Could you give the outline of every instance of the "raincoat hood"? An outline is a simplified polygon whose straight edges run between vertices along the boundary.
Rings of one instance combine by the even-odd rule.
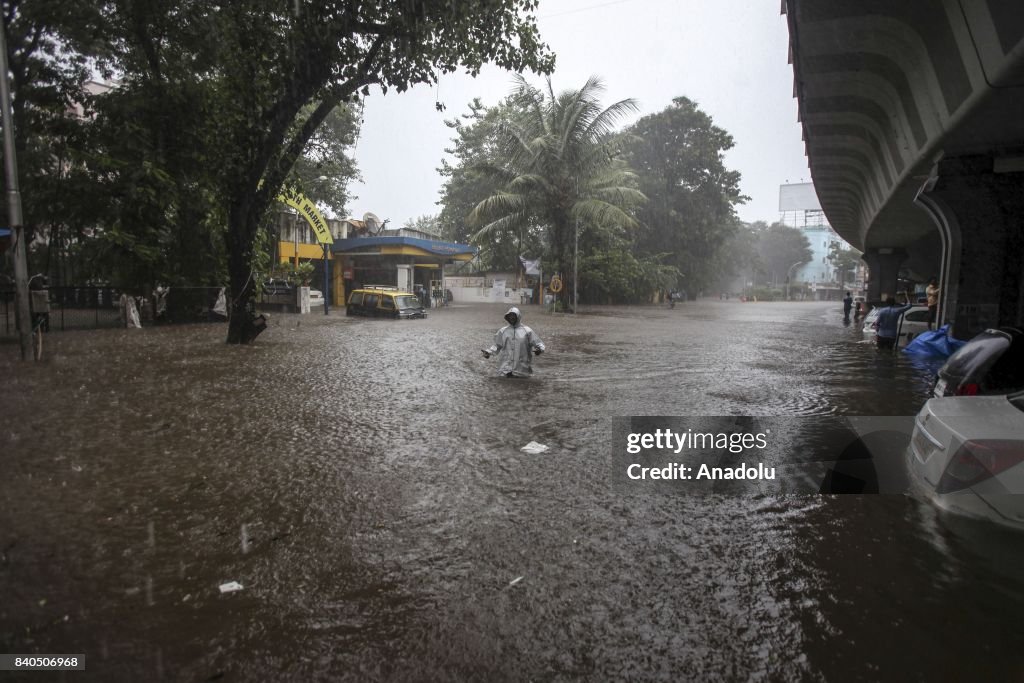
[[[520,310],[516,307],[512,305],[504,316],[504,319],[510,324],[514,326],[517,324],[522,322],[522,316]]]

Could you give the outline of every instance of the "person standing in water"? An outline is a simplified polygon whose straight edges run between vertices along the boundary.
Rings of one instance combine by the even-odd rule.
[[[500,353],[498,374],[507,377],[528,377],[532,375],[532,354],[539,356],[545,349],[545,345],[537,334],[530,328],[522,324],[522,316],[520,310],[514,306],[509,309],[504,318],[508,324],[497,331],[494,342],[491,347],[481,350],[486,359],[496,353]]]
[[[926,294],[929,317],[928,318],[928,328],[932,329],[936,322],[938,299],[940,292],[936,278],[932,277],[926,288]]]
[[[885,301],[885,307],[880,311],[875,325],[876,331],[876,342],[879,349],[892,349],[897,346],[899,333],[899,325],[902,315],[913,306],[909,301],[902,307],[898,307],[893,297],[888,297]]]

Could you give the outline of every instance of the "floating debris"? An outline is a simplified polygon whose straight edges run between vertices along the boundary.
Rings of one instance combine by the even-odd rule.
[[[220,585],[219,589],[221,593],[229,593],[242,590],[244,586],[236,581],[232,581]]]
[[[542,453],[548,450],[548,446],[534,441],[531,441],[525,446],[521,448],[521,451],[530,454],[537,454]]]

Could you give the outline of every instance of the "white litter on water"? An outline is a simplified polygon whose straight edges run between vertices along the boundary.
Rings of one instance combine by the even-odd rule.
[[[523,580],[524,576],[519,576],[511,581],[508,585],[511,587]]]
[[[542,453],[548,450],[548,446],[534,441],[531,441],[525,446],[521,448],[521,451],[530,454],[537,454]]]
[[[236,581],[232,581],[220,585],[219,589],[221,593],[228,593],[238,591],[243,589],[243,585]]]

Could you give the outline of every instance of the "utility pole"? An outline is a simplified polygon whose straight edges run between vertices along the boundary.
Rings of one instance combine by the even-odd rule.
[[[7,55],[5,27],[0,22],[0,106],[2,110],[1,117],[3,128],[4,160],[8,212],[11,234],[11,245],[14,262],[19,335],[22,361],[27,360],[30,354],[32,322],[29,303],[27,257],[17,167]]]
[[[331,293],[329,285],[330,281],[330,277],[329,273],[330,269],[330,262],[328,258],[328,251],[329,245],[325,243],[322,245],[323,249],[323,290],[322,294],[324,301],[324,311],[325,315],[329,315],[329,298]]]
[[[578,250],[579,228],[579,219],[578,214],[575,217],[575,243],[573,285],[573,297],[574,301],[573,310],[573,314],[576,315],[578,306]],[[579,178],[577,174],[575,179],[576,191],[576,201],[579,202]]]
[[[577,215],[575,223],[575,245],[574,264],[573,289],[574,299],[573,314],[577,314],[578,302],[578,249],[579,227],[579,220]]]

